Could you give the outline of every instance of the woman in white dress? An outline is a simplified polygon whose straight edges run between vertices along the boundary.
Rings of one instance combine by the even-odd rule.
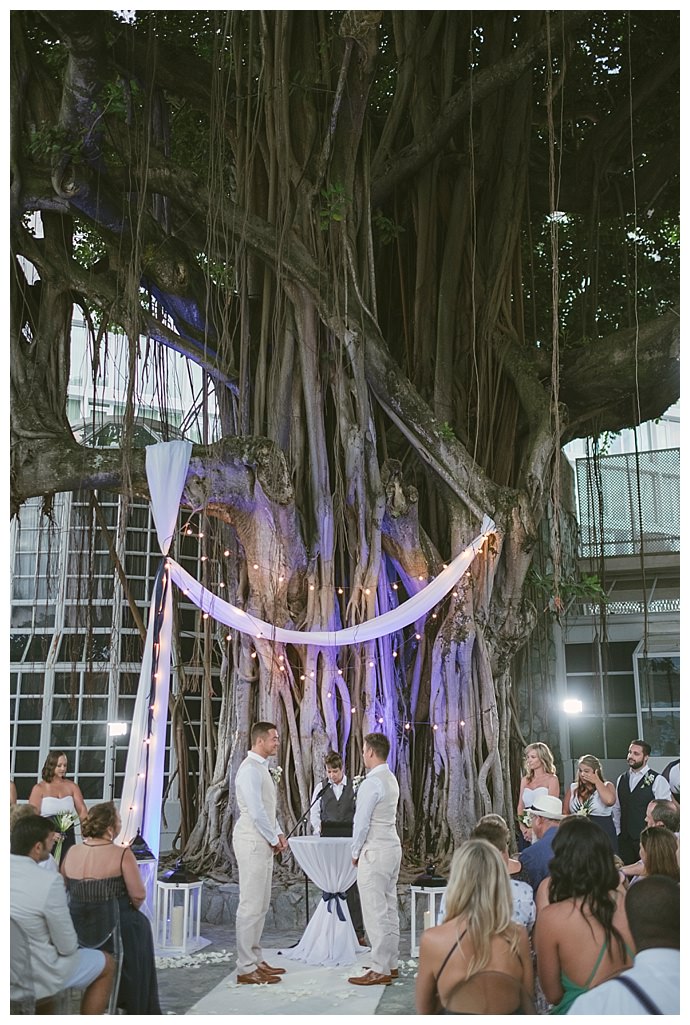
[[[607,834],[614,855],[618,853],[617,836],[612,814],[617,798],[616,788],[613,782],[604,780],[601,762],[596,756],[586,754],[578,759],[577,780],[571,784],[565,796],[563,810],[565,814],[588,816]]]
[[[52,818],[63,812],[71,813],[82,820],[87,816],[87,809],[80,788],[74,783],[66,779],[67,765],[67,757],[63,751],[50,750],[46,759],[42,771],[42,780],[33,787],[28,801],[43,817]],[[60,860],[61,864],[68,849],[77,842],[73,825],[64,833]]]
[[[535,742],[528,745],[525,749],[525,775],[521,778],[519,797],[517,808],[518,820],[530,808],[539,797],[547,794],[560,798],[560,785],[556,773],[553,755],[548,746],[541,742]],[[520,829],[525,842],[531,842],[531,829],[520,820]]]

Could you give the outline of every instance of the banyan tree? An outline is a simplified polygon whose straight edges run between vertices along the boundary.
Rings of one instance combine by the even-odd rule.
[[[387,732],[401,789],[400,827],[407,856],[442,855],[488,810],[512,817],[519,718],[512,667],[534,624],[535,608],[525,597],[525,578],[547,513],[555,609],[564,580],[560,448],[573,438],[615,431],[662,414],[678,396],[679,12],[675,11],[262,11],[15,11],[11,27],[11,508],[15,515],[27,498],[81,487],[146,494],[143,452],[131,443],[138,394],[130,386],[120,449],[78,444],[65,414],[73,305],[90,323],[94,364],[116,325],[128,338],[131,368],[169,346],[203,368],[202,412],[213,402],[222,429],[194,447],[182,503],[205,526],[207,567],[221,551],[225,598],[272,624],[304,631],[345,627],[378,617],[415,594],[476,535],[486,514],[497,527],[458,585],[422,621],[374,641],[334,649],[282,644],[205,623],[206,660],[222,663],[223,699],[220,719],[206,724],[197,821],[188,823],[185,858],[205,871],[229,865],[233,805],[227,781],[246,751],[250,723],[260,717],[280,724],[283,818],[289,826],[301,815],[329,748],[343,751],[350,772],[361,771],[361,736],[373,728]]]

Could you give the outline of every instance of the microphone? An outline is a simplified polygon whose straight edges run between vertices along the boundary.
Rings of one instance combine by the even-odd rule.
[[[315,801],[320,799],[331,786],[331,782],[329,779],[324,785],[317,795]]]

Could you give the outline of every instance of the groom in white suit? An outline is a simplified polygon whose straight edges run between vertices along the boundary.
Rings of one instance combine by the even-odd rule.
[[[396,820],[399,790],[397,781],[387,765],[390,744],[385,734],[371,733],[364,736],[363,759],[368,774],[358,789],[353,828],[352,861],[358,867],[357,880],[366,932],[371,945],[371,969],[361,976],[348,978],[350,983],[365,986],[389,984],[398,975],[399,929],[397,883],[401,860],[401,846],[396,827]]]
[[[238,770],[235,780],[236,799],[240,814],[233,831],[233,847],[237,861],[239,874],[239,904],[236,917],[237,965],[237,982],[241,984],[267,984],[278,983],[285,969],[272,967],[265,962],[260,942],[266,915],[270,904],[273,858],[287,848],[287,842],[276,817],[276,786],[270,774],[267,759],[278,751],[279,737],[275,724],[260,721],[251,728],[251,748]]]

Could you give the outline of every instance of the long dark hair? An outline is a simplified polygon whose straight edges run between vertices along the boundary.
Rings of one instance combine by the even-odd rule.
[[[553,857],[549,868],[551,879],[549,891],[549,902],[554,903],[573,898],[581,898],[593,917],[604,929],[607,943],[610,948],[614,938],[620,949],[621,957],[626,958],[625,941],[613,924],[613,918],[618,905],[614,894],[620,881],[608,838],[601,828],[584,816],[572,816],[562,822],[552,841]]]

